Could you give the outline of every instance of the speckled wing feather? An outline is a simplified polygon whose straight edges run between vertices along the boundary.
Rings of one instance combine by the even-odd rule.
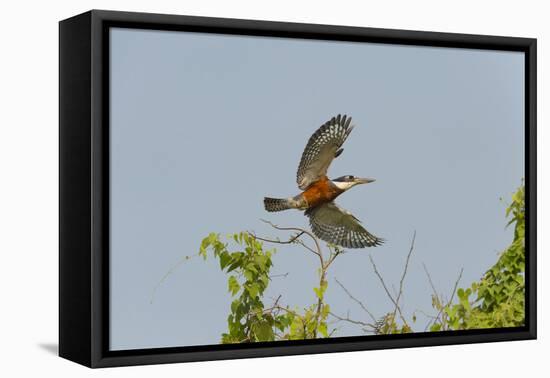
[[[343,116],[338,115],[321,126],[310,138],[303,152],[297,173],[297,183],[299,188],[303,190],[327,174],[327,171],[333,159],[342,152],[340,148],[343,144],[354,127],[350,125],[351,121],[351,117]]]
[[[311,229],[316,236],[327,242],[347,248],[363,248],[381,245],[384,240],[375,236],[370,233],[361,225],[359,220],[350,213],[336,205],[334,202],[329,202],[322,205],[306,210],[305,215],[309,217]]]

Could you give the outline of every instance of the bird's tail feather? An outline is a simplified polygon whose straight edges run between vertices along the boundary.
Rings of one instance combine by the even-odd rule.
[[[286,210],[294,208],[292,201],[288,199],[276,198],[264,197],[264,203],[265,209],[269,212],[274,212]]]

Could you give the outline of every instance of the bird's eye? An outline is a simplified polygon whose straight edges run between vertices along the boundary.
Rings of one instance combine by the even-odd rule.
[[[349,175],[348,177],[351,181],[352,179],[353,181],[354,177],[353,175]]]

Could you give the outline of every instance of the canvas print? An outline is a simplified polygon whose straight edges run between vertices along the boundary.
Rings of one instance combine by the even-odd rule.
[[[109,72],[110,134],[109,348],[113,351],[139,349],[385,335],[518,327],[525,325],[525,97],[525,61],[524,52],[283,38],[174,31],[161,31],[111,27]]]

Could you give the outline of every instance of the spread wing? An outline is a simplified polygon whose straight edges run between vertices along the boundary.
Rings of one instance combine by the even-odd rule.
[[[322,205],[306,210],[305,215],[309,217],[311,228],[314,234],[321,239],[327,242],[347,248],[363,248],[381,245],[384,240],[375,236],[370,233],[361,225],[359,220],[350,213],[336,205],[334,202],[329,202]]]
[[[310,138],[303,152],[297,173],[297,183],[299,188],[304,190],[310,185],[326,175],[328,169],[333,159],[343,151],[340,148],[343,144],[354,127],[350,125],[351,121],[351,117],[343,116],[338,115],[321,126]]]

